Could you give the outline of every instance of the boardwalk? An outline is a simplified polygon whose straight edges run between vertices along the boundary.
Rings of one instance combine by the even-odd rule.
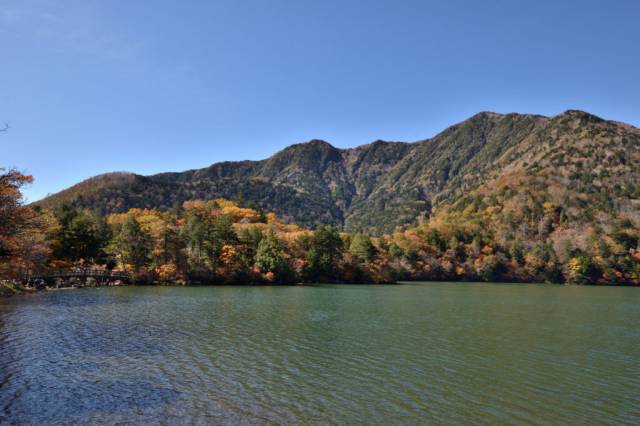
[[[72,281],[77,281],[81,283],[86,283],[88,278],[94,279],[97,284],[111,283],[118,281],[125,283],[132,283],[132,277],[129,273],[121,271],[109,271],[100,269],[84,268],[66,270],[54,270],[39,274],[30,275],[23,277],[26,284],[38,287],[61,282],[68,283]]]

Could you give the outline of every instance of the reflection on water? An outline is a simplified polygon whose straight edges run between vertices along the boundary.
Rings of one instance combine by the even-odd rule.
[[[311,286],[307,287],[107,288],[45,293],[0,300],[0,424],[167,422],[171,423],[307,423],[374,424],[430,422],[639,424],[640,415],[640,289],[533,285],[424,283],[395,286]]]

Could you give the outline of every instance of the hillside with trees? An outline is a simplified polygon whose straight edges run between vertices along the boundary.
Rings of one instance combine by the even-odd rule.
[[[218,163],[208,168],[146,177],[124,172],[98,176],[28,207],[21,204],[20,187],[31,180],[15,171],[5,171],[1,179],[0,246],[0,273],[14,278],[25,272],[88,265],[133,272],[138,282],[205,283],[392,282],[399,279],[640,284],[640,131],[632,126],[602,119],[580,111],[569,111],[554,117],[529,115],[482,113],[451,127],[434,138],[412,144],[380,141],[344,151],[318,140],[291,146],[266,160]]]
[[[588,198],[595,197],[601,202],[612,203],[628,212],[640,197],[637,162],[640,143],[640,131],[632,126],[605,120],[580,111],[568,111],[555,117],[515,114],[480,113],[447,129],[433,138],[414,143],[388,142],[381,141],[351,149],[338,149],[323,141],[317,140],[291,146],[262,161],[222,162],[204,169],[144,176],[127,173],[116,173],[97,176],[40,201],[38,205],[52,209],[64,204],[94,210],[102,214],[121,213],[133,208],[153,208],[165,211],[185,201],[197,199],[208,200],[223,198],[245,202],[266,211],[273,211],[286,222],[309,226],[329,224],[348,231],[362,231],[378,235],[423,224],[431,217],[432,209],[454,202],[480,187],[489,185],[501,176],[506,179],[516,173],[547,179],[547,171],[561,169],[568,171],[555,179],[556,184]]]
[[[592,222],[579,234],[567,224],[568,213],[554,204],[553,198],[540,189],[516,197],[506,188],[503,196],[473,194],[471,198],[435,212],[431,220],[422,226],[378,237],[360,233],[341,232],[327,224],[311,229],[284,223],[273,213],[266,213],[225,199],[188,201],[169,210],[137,209],[103,216],[91,211],[65,205],[54,211],[15,205],[11,214],[3,216],[1,272],[3,277],[15,279],[48,271],[89,268],[129,272],[138,284],[248,284],[336,282],[357,283],[390,283],[399,280],[445,280],[617,284],[640,285],[640,256],[638,227],[628,219],[613,219],[604,227]],[[14,189],[29,178],[19,175],[12,178]],[[538,201],[543,203],[539,212],[534,207]]]

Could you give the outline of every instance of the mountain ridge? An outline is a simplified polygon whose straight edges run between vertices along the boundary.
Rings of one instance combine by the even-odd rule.
[[[264,210],[273,211],[287,221],[308,225],[327,223],[352,231],[387,232],[420,224],[430,218],[434,207],[451,204],[469,192],[505,173],[527,173],[531,166],[526,160],[545,162],[545,155],[567,156],[588,140],[593,141],[608,137],[611,150],[618,152],[630,148],[635,159],[640,138],[640,131],[631,125],[604,119],[583,111],[569,110],[551,117],[532,114],[481,112],[450,126],[433,137],[413,142],[393,142],[379,140],[352,148],[337,148],[321,138],[291,145],[262,160],[227,161],[214,163],[207,167],[179,172],[167,172],[147,176],[120,172],[95,176],[33,204],[53,208],[65,203],[95,209],[102,213],[121,212],[133,207],[166,209],[177,203],[191,199],[238,198],[255,204]],[[627,173],[632,179],[636,175],[631,168]],[[623,160],[627,154],[614,154]],[[632,140],[627,147],[624,140]]]

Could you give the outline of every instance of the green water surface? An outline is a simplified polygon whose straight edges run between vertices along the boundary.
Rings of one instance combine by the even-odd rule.
[[[394,286],[336,285],[252,287],[138,287],[89,289],[43,293],[0,300],[0,423],[37,424],[59,423],[230,424],[640,424],[640,289],[516,284],[412,283]]]

